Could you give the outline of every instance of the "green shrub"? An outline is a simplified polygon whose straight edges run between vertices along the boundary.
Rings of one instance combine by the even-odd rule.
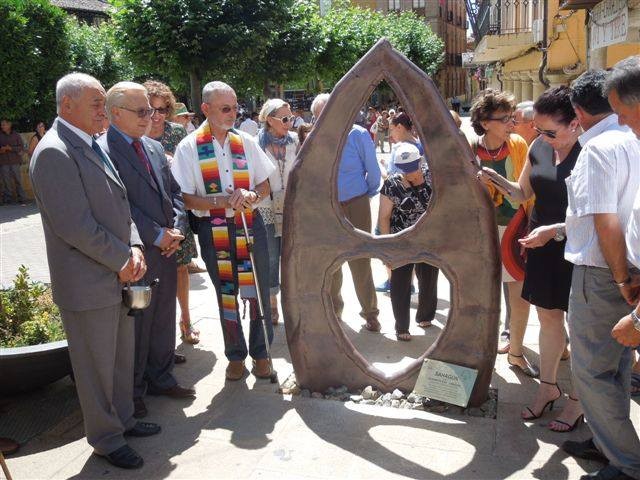
[[[30,281],[27,267],[21,265],[13,283],[13,287],[5,290],[0,290],[0,347],[15,347],[41,344],[65,339],[65,335],[59,311],[52,299],[50,288],[41,283]]]

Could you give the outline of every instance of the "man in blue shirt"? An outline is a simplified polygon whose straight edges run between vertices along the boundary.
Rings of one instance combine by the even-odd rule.
[[[355,228],[371,233],[372,228],[370,203],[369,199],[377,194],[380,188],[381,174],[375,151],[375,147],[368,131],[358,125],[353,125],[349,134],[343,150],[338,173],[338,199],[346,217]],[[352,275],[356,292],[361,308],[360,314],[366,321],[365,328],[370,331],[376,332],[380,331],[376,293],[369,259],[359,259],[348,262]],[[338,269],[332,284],[332,298],[337,317],[341,317],[344,304],[341,294],[342,280],[342,272]],[[329,98],[329,94],[321,94],[314,99],[311,108],[312,115],[317,119]]]

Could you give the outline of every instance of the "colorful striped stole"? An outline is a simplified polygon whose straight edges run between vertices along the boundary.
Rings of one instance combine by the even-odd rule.
[[[225,209],[210,209],[210,219],[212,231],[212,241],[216,254],[222,304],[224,330],[229,339],[234,343],[238,341],[239,309],[237,296],[238,290],[234,277],[237,272],[240,294],[242,299],[257,298],[257,293],[249,253],[245,237],[242,233],[243,225],[240,211],[235,211],[234,220],[236,231],[235,240],[236,254],[234,259],[231,254],[231,240]],[[206,194],[216,194],[223,193],[218,163],[212,141],[212,136],[209,124],[206,120],[196,131],[196,141],[199,163],[205,187]],[[228,133],[231,152],[234,188],[250,189],[250,181],[248,167],[241,136],[231,129]],[[252,242],[252,229],[253,217],[251,209],[245,209],[245,216],[249,230],[249,237]]]

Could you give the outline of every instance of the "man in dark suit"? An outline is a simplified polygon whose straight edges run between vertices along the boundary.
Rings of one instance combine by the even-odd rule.
[[[177,267],[174,254],[184,237],[187,221],[180,189],[173,177],[161,144],[145,136],[149,127],[153,110],[150,106],[146,89],[142,85],[131,82],[119,82],[107,92],[106,106],[111,125],[107,133],[97,141],[113,161],[129,193],[128,197],[133,217],[145,246],[148,280],[159,279],[159,284],[155,287],[149,307],[143,310],[136,320],[136,356],[134,374],[134,416],[141,417],[147,413],[143,398],[146,391],[151,394],[182,398],[195,396],[194,389],[180,386],[172,374],[174,364],[176,307]]]
[[[36,148],[30,166],[30,176],[43,224],[54,300],[59,307],[66,333],[88,443],[94,448],[94,452],[121,468],[140,468],[144,461],[125,441],[125,436],[147,436],[160,432],[159,425],[134,421],[132,403],[134,347],[134,323],[122,302],[122,283],[140,279],[146,272],[142,241],[132,220],[126,189],[111,160],[92,138],[101,129],[105,114],[105,91],[96,78],[74,72],[60,79],[56,87],[58,117]]]

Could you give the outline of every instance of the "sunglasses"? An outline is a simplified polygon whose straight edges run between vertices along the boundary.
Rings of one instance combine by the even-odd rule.
[[[155,112],[162,115],[168,115],[168,114],[170,110],[168,107],[165,107],[161,108],[155,108]]]
[[[503,124],[509,124],[507,123],[512,122],[516,123],[515,116],[511,115],[506,115],[502,117],[489,117],[485,120],[491,121],[495,121],[499,122]]]
[[[219,108],[219,109],[222,113],[227,114],[233,111],[237,112],[238,108],[238,105],[232,106],[225,105],[225,106]]]
[[[283,123],[289,123],[292,119],[293,118],[289,116],[279,117],[273,116],[272,118],[278,119],[279,120]]]
[[[139,109],[131,109],[126,107],[120,106],[121,107],[116,107],[118,108],[126,110],[135,113],[140,119],[153,116],[156,110],[152,108],[146,109],[143,108]]]
[[[534,129],[539,135],[543,135],[549,137],[547,138],[553,139],[557,138],[557,131],[539,129],[538,127],[534,127]]]

